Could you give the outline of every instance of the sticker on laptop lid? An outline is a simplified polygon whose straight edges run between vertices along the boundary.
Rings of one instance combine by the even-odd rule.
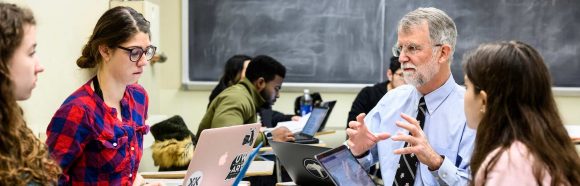
[[[307,158],[303,160],[303,165],[308,172],[314,176],[324,180],[328,178],[328,174],[318,162],[317,160]]]
[[[253,147],[253,143],[255,136],[255,129],[253,128],[251,128],[249,134],[246,134],[242,142],[242,145],[247,145],[251,147],[252,145]]]
[[[201,171],[197,171],[192,174],[191,175],[187,180],[184,186],[200,186],[202,182],[203,174]]]
[[[242,153],[244,154],[237,155],[233,160],[231,163],[229,172],[225,179],[226,180],[234,178],[236,178],[244,164],[247,153]]]

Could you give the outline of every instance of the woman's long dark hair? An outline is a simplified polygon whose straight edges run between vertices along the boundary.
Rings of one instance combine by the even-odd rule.
[[[16,101],[14,93],[14,85],[10,77],[9,64],[10,60],[13,56],[15,51],[22,43],[25,33],[25,26],[31,26],[35,25],[35,20],[31,11],[27,9],[22,9],[12,4],[0,3],[0,185],[26,185],[32,181],[44,185],[50,185],[55,184],[61,171],[59,165],[50,158],[46,147],[34,134],[26,125],[22,112]]]
[[[527,147],[534,160],[532,167],[536,182],[540,185],[545,169],[552,178],[552,185],[580,185],[580,159],[562,122],[552,92],[550,74],[540,54],[533,47],[518,41],[511,41],[489,44],[483,44],[464,58],[464,72],[474,85],[476,95],[482,90],[487,93],[486,111],[477,129],[477,134],[474,151],[471,160],[472,180],[474,180],[479,169],[483,169],[483,176],[486,177],[489,172],[495,165],[501,154],[507,150],[514,141],[520,141]],[[492,157],[486,167],[481,167],[487,156],[498,147],[499,153]]]
[[[209,105],[216,96],[228,87],[235,84],[240,80],[238,76],[242,71],[243,70],[244,62],[253,59],[249,56],[243,55],[235,55],[230,58],[227,61],[224,67],[224,72],[215,88],[212,91],[210,95],[209,100],[208,107],[210,106]]]

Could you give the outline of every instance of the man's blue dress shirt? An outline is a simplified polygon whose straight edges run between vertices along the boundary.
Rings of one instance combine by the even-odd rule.
[[[418,168],[414,185],[468,185],[470,177],[469,166],[475,138],[475,131],[467,127],[464,111],[464,97],[465,89],[457,84],[451,75],[443,86],[428,94],[424,95],[428,110],[425,117],[425,124],[423,130],[432,148],[440,155],[444,155],[444,161],[439,169],[435,171],[428,170],[428,166],[421,162]],[[405,85],[389,91],[367,115],[364,120],[367,126],[372,133],[387,132],[394,136],[399,132],[408,134],[407,130],[396,126],[395,121],[405,121],[399,114],[404,113],[413,117],[417,117],[419,100],[423,96],[413,85]],[[392,185],[399,161],[400,156],[392,152],[403,147],[405,141],[394,141],[390,138],[379,142],[372,148],[369,155],[358,160],[366,169],[378,161],[380,165],[383,180],[386,185]]]

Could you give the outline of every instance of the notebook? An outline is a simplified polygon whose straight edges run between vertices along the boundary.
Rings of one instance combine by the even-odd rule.
[[[253,161],[248,159],[250,152],[254,149],[253,145],[260,131],[259,131],[261,124],[257,123],[255,124],[248,124],[229,127],[216,128],[203,130],[200,136],[195,150],[182,184],[186,186],[203,186],[207,185],[216,186],[231,186],[241,172],[246,161]]]

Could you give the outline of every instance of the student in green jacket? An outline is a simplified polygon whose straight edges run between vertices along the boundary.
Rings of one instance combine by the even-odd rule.
[[[279,96],[279,91],[285,76],[286,71],[285,67],[276,60],[269,56],[261,55],[251,60],[246,70],[246,78],[242,79],[238,84],[229,87],[217,96],[210,104],[200,124],[197,134],[198,137],[204,129],[215,128],[232,126],[244,124],[257,123],[257,110],[266,104],[272,105]],[[294,141],[293,133],[287,127],[280,127],[267,134],[262,133],[256,141],[256,144],[264,140],[264,136],[272,137],[273,141]]]

